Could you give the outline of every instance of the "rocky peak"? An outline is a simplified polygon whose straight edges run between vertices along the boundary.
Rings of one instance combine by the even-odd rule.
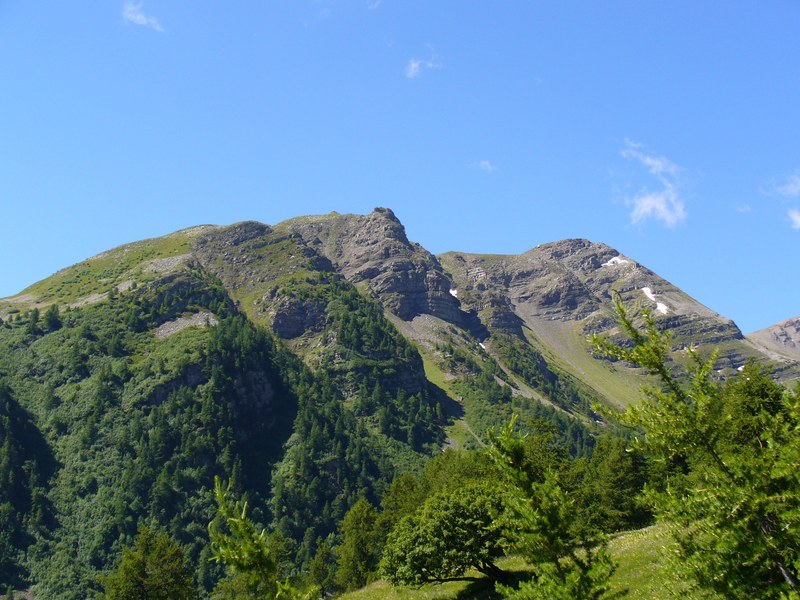
[[[746,336],[749,341],[771,352],[776,353],[783,357],[795,360],[800,360],[800,317],[796,317],[782,322],[767,328],[751,333]]]
[[[286,221],[275,228],[299,234],[305,243],[330,260],[337,270],[349,281],[356,284],[364,282],[389,310],[401,318],[407,320],[419,314],[430,314],[451,322],[460,322],[461,318],[457,300],[450,294],[450,281],[436,258],[420,246],[409,242],[402,224],[390,209],[378,208],[368,215],[342,215],[335,213],[319,217],[308,217]]]
[[[540,245],[520,255],[475,255],[459,253],[449,253],[439,258],[452,275],[464,308],[476,310],[489,328],[520,333],[522,324],[534,330],[543,322],[579,323],[585,332],[609,329],[616,323],[611,299],[613,290],[619,293],[629,306],[639,305],[648,308],[672,330],[676,340],[698,339],[708,343],[742,339],[741,333],[733,322],[714,313],[653,272],[608,246],[583,239],[570,239]]]

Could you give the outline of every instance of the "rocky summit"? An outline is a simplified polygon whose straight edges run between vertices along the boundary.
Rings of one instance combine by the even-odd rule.
[[[747,335],[747,339],[759,347],[779,356],[793,360],[800,360],[800,317],[796,317],[782,322],[762,330],[757,331]]]

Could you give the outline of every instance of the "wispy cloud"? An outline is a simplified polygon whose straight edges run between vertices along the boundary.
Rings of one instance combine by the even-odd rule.
[[[130,1],[126,1],[123,6],[122,14],[125,21],[140,26],[148,27],[156,31],[161,32],[165,31],[157,18],[146,14],[142,11],[143,3],[137,3]]]
[[[800,197],[800,175],[795,173],[789,176],[783,184],[776,186],[775,190],[780,195],[789,198],[795,198]]]
[[[406,65],[405,74],[407,78],[414,79],[421,75],[424,70],[437,69],[441,67],[441,65],[435,52],[432,52],[430,58],[426,59],[411,58]]]
[[[750,213],[752,211],[752,207],[750,205],[746,204],[742,204],[737,206],[735,210],[739,213],[746,214],[746,213]]]
[[[383,0],[370,0],[367,2],[367,6],[368,10],[375,10],[381,6]]]
[[[666,158],[647,153],[640,144],[626,139],[626,146],[622,153],[623,157],[634,160],[644,166],[647,170],[659,183],[660,189],[652,190],[645,188],[632,197],[626,200],[627,204],[632,207],[630,217],[633,224],[638,224],[648,219],[652,218],[660,221],[668,227],[674,226],[686,218],[685,206],[679,192],[678,180],[680,169]]]
[[[777,183],[773,182],[768,186],[761,189],[761,193],[767,196],[778,196],[784,198],[786,203],[796,203],[800,196],[800,170],[796,170],[792,173]],[[800,229],[800,211],[796,208],[792,208],[787,211],[792,229]]]
[[[473,163],[472,162],[472,166],[481,170],[487,173],[493,173],[497,170],[497,166],[493,164],[490,160],[481,160]]]
[[[790,219],[792,228],[795,229],[800,230],[800,210],[795,209],[791,209],[787,212]]]

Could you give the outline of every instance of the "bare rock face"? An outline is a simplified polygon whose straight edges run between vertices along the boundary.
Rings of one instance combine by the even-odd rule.
[[[523,323],[535,330],[534,323],[544,321],[579,322],[586,333],[605,330],[615,326],[611,292],[619,293],[628,306],[637,304],[650,310],[678,340],[684,337],[715,343],[743,337],[734,323],[711,311],[653,272],[606,245],[582,239],[572,239],[540,245],[520,255],[482,255],[451,253],[439,257],[443,265],[451,274],[463,306],[476,311],[490,328],[515,332]]]
[[[254,319],[263,321],[284,340],[325,332],[327,298],[324,286],[344,278],[407,323],[419,316],[432,316],[462,328],[482,341],[495,332],[505,332],[524,338],[530,332],[544,344],[555,344],[555,351],[574,355],[587,352],[586,335],[593,333],[614,333],[617,324],[612,299],[618,293],[626,305],[649,310],[661,327],[671,332],[675,351],[691,344],[718,348],[717,369],[733,371],[766,352],[791,371],[800,357],[800,319],[746,342],[736,324],[704,306],[650,270],[607,245],[583,239],[570,239],[540,245],[520,255],[489,255],[450,253],[435,257],[419,245],[409,241],[404,228],[390,209],[378,208],[368,215],[327,215],[296,218],[273,226],[248,222],[201,232],[193,248],[191,259],[216,276],[243,301],[241,308]]]
[[[238,296],[250,299],[250,303],[240,307],[257,320],[265,319],[277,335],[285,339],[295,338],[308,331],[319,331],[324,327],[325,313],[324,303],[308,294],[301,298],[295,297],[291,284],[301,279],[306,287],[340,278],[328,260],[306,245],[299,235],[284,231],[278,231],[267,225],[251,221],[209,231],[196,242],[193,253],[198,263],[221,280],[227,288],[237,290]]]
[[[325,307],[321,302],[313,301],[304,301],[294,298],[285,298],[272,307],[272,330],[283,339],[291,339],[299,337],[308,331],[319,332],[324,328],[325,318]]]
[[[800,317],[796,317],[782,322],[762,330],[751,333],[747,335],[747,339],[759,346],[785,357],[795,360],[800,360]]]
[[[390,209],[378,208],[368,215],[341,215],[334,213],[321,217],[306,217],[285,222],[276,227],[299,235],[307,245],[331,261],[332,265],[350,282],[356,284],[365,283],[387,308],[402,319],[407,320],[421,314],[430,314],[454,323],[460,323],[462,319],[457,300],[450,293],[450,280],[435,257],[419,245],[408,241],[404,227]]]

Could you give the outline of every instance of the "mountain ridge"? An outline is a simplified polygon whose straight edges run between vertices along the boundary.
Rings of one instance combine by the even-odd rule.
[[[310,273],[322,278],[342,278],[378,300],[385,310],[405,321],[427,314],[464,329],[482,340],[493,330],[524,337],[523,328],[546,340],[613,331],[615,319],[610,303],[612,289],[629,305],[650,310],[676,338],[676,348],[689,343],[721,346],[720,370],[736,370],[749,359],[767,356],[776,363],[779,378],[787,363],[800,359],[799,353],[772,345],[758,331],[745,337],[733,321],[712,311],[641,264],[604,243],[575,238],[540,244],[520,254],[479,254],[451,251],[436,256],[408,239],[404,226],[390,208],[378,208],[366,215],[332,213],[291,218],[273,226],[251,220],[226,226],[201,225],[186,228],[162,237],[124,244],[66,268],[11,297],[0,299],[0,318],[16,309],[44,308],[61,293],[68,306],[99,301],[105,297],[97,282],[113,283],[117,291],[124,291],[135,279],[145,283],[195,263],[228,280],[238,292],[246,313],[271,327],[281,338],[296,339],[322,326],[320,301],[279,294],[279,285],[263,291],[265,282],[297,282]],[[85,272],[87,264],[111,263],[115,266],[100,270],[104,278],[92,280]],[[580,343],[575,339],[557,348],[556,354],[572,354]],[[579,328],[577,332],[558,333],[556,321]],[[120,278],[123,272],[138,265],[136,278]],[[63,293],[66,280],[78,290]],[[794,379],[794,369],[785,377]]]
[[[489,442],[489,434],[518,415],[521,422],[548,422],[559,442],[574,456],[588,456],[600,435],[620,431],[612,412],[638,402],[643,371],[593,355],[590,336],[595,333],[621,340],[611,297],[618,293],[638,320],[648,310],[658,326],[672,332],[672,361],[683,361],[689,344],[706,354],[717,350],[716,375],[722,381],[753,360],[769,368],[785,384],[800,378],[800,359],[743,336],[738,328],[650,270],[605,244],[576,239],[542,244],[516,256],[448,252],[436,256],[409,239],[402,224],[389,208],[363,215],[302,216],[273,226],[249,220],[226,226],[200,226],[114,248],[63,269],[0,303],[0,421],[23,424],[12,454],[0,461],[0,476],[22,481],[15,511],[0,513],[0,525],[15,534],[1,543],[0,574],[12,581],[36,583],[37,598],[80,598],[97,589],[98,575],[110,569],[121,547],[131,543],[138,523],[156,522],[184,545],[207,592],[218,582],[220,571],[209,566],[205,530],[213,514],[213,477],[225,478],[250,499],[255,518],[288,540],[295,565],[308,565],[317,540],[335,534],[336,525],[361,496],[377,505],[396,473],[416,472],[446,448],[478,449]]]

